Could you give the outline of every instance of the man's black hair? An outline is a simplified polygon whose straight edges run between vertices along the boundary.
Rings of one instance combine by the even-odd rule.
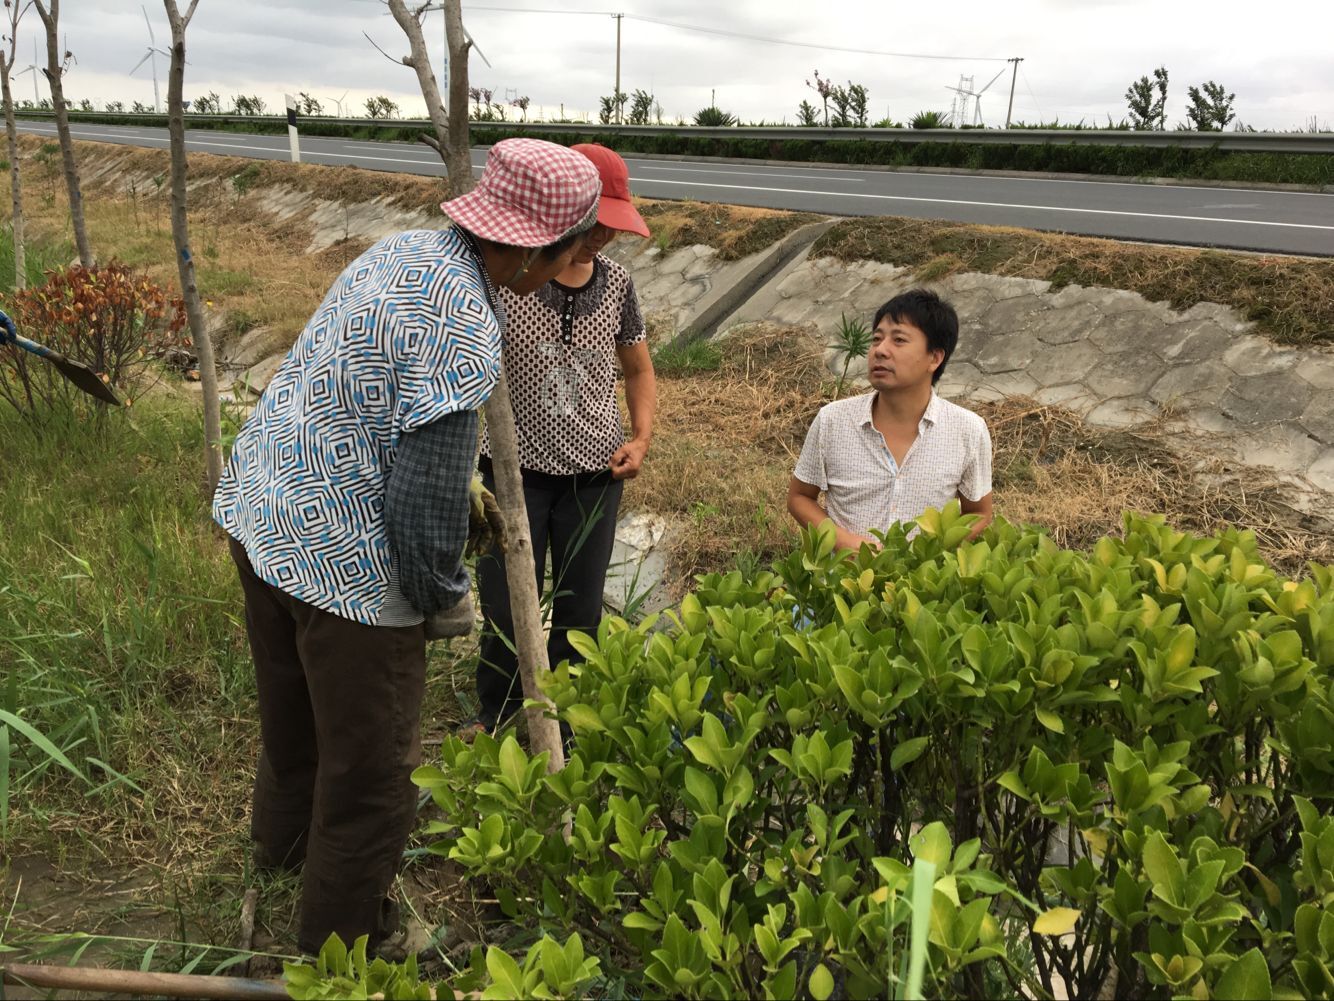
[[[939,381],[958,342],[958,317],[953,307],[933,292],[922,288],[915,288],[895,296],[880,307],[874,316],[873,329],[887,316],[894,323],[909,324],[921,330],[926,337],[929,350],[943,351],[943,360],[933,373],[932,379],[933,385]]]

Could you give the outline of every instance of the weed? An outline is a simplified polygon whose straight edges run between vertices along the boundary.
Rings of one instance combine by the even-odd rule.
[[[960,263],[957,257],[949,254],[944,254],[931,259],[916,270],[916,277],[918,281],[924,283],[938,280],[957,270]]]
[[[245,167],[231,178],[231,184],[237,196],[243,196],[254,187],[261,173],[259,165],[252,163]]]
[[[836,395],[841,395],[849,367],[854,360],[866,357],[872,342],[872,332],[870,326],[860,317],[848,318],[846,314],[841,313],[839,326],[832,347],[842,355],[843,363],[836,389]]]
[[[198,284],[200,292],[203,296],[219,298],[238,295],[253,287],[255,280],[253,275],[247,272],[212,266],[200,269]]]
[[[656,350],[653,355],[654,368],[657,374],[664,377],[673,377],[698,373],[717,371],[722,364],[722,350],[714,340],[701,338],[687,341],[683,344],[674,341],[666,344]]]

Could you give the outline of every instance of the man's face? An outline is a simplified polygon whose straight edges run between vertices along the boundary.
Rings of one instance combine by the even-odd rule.
[[[598,222],[590,230],[580,251],[573,256],[573,263],[587,264],[615,238],[616,231]]]
[[[896,321],[885,315],[874,329],[872,343],[868,353],[868,380],[875,390],[887,390],[912,388],[931,383],[932,374],[945,358],[943,350],[930,350],[926,336],[919,328],[910,323]]]

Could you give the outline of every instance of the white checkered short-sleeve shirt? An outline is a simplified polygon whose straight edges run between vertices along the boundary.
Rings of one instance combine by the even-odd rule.
[[[900,467],[871,418],[875,392],[825,405],[812,423],[794,472],[796,479],[824,491],[827,513],[838,527],[862,536],[873,530],[886,531],[895,522],[916,520],[927,508],[940,508],[958,495],[975,502],[992,492],[992,444],[983,418],[934,394],[919,424],[919,434]]]

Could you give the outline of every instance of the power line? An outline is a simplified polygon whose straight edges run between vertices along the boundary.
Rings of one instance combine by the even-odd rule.
[[[1004,57],[978,57],[870,50],[848,47],[765,37],[731,30],[694,25],[641,15],[623,14],[625,18],[650,24],[717,36],[735,38],[768,44],[774,44],[836,52],[897,58],[949,61],[983,62],[988,61],[1005,62]],[[467,12],[500,12],[542,14],[563,14],[597,16],[616,16],[616,12],[601,10],[540,9],[530,8],[468,5]]]

